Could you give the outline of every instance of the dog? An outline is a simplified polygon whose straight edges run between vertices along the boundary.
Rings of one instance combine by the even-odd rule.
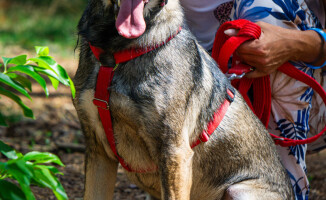
[[[109,109],[111,116],[117,153],[133,171],[126,171],[127,178],[149,194],[149,199],[203,199],[207,200],[226,199],[293,199],[293,193],[288,176],[279,159],[273,142],[266,129],[248,107],[238,92],[234,90],[234,97],[219,125],[207,141],[191,148],[193,143],[207,127],[216,112],[226,100],[226,94],[233,90],[228,80],[211,57],[198,43],[187,27],[183,17],[183,12],[178,0],[148,0],[122,0],[121,4],[112,0],[90,0],[78,24],[80,40],[79,44],[80,52],[79,65],[74,79],[76,90],[76,97],[73,102],[78,114],[86,140],[86,175],[84,199],[112,199],[119,162],[108,141],[97,108],[93,103],[98,73],[101,65],[111,67],[115,66],[114,53],[127,49],[155,47],[157,48],[131,60],[120,64],[115,70],[112,84],[107,88],[110,93]],[[99,47],[102,51],[97,61],[92,51],[91,46]]]

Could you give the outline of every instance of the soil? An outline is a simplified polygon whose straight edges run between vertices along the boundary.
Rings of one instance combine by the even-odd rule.
[[[50,98],[44,98],[41,88],[35,87],[32,94],[33,101],[31,102],[27,99],[23,99],[33,110],[36,117],[35,120],[24,118],[20,118],[20,109],[11,101],[5,98],[1,99],[0,106],[1,111],[9,115],[12,122],[8,128],[0,127],[0,139],[11,145],[19,151],[26,153],[32,150],[43,151],[49,151],[58,155],[62,160],[66,167],[58,167],[65,175],[59,177],[68,195],[70,200],[81,200],[84,187],[84,142],[77,116],[71,101],[69,88],[61,87],[56,91],[50,89]],[[307,168],[311,186],[310,199],[315,200],[326,200],[326,150],[312,155],[307,155]],[[145,193],[136,186],[128,181],[125,176],[121,167],[118,172],[118,180],[117,178],[114,200],[129,200],[133,199],[140,200],[147,198]],[[51,190],[45,189],[32,186],[37,199],[44,200],[49,200],[56,199]]]

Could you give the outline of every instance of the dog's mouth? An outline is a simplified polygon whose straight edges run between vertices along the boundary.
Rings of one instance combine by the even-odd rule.
[[[120,8],[116,19],[116,28],[119,34],[124,37],[129,39],[136,38],[140,36],[144,33],[146,29],[146,25],[143,14],[145,4],[146,4],[150,1],[148,0],[122,0],[120,4]]]

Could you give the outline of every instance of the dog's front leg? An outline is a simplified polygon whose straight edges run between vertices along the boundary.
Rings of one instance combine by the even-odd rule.
[[[86,174],[85,189],[84,200],[106,200],[113,199],[114,189],[115,184],[117,175],[118,162],[113,160],[109,158],[105,155],[92,152],[93,153],[86,153]]]
[[[162,153],[159,167],[161,179],[162,195],[162,200],[185,200],[190,199],[190,194],[192,179],[192,162],[193,152],[187,142],[182,142],[178,145],[174,144],[167,145],[165,150],[162,151]]]

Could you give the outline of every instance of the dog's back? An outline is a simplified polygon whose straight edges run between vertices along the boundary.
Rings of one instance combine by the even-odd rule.
[[[219,199],[223,198],[250,199],[292,199],[293,195],[287,175],[280,162],[273,143],[266,130],[245,103],[241,96],[237,93],[221,123],[206,143],[200,144],[191,150],[190,146],[207,126],[215,112],[226,99],[227,89],[231,87],[226,77],[222,74],[213,60],[198,44],[186,27],[181,32],[163,46],[123,64],[116,69],[112,85],[109,89],[111,95],[110,104],[115,141],[117,145],[117,152],[132,169],[137,170],[152,169],[154,165],[158,170],[141,173],[127,172],[128,178],[156,198],[171,199]],[[97,110],[92,101],[99,64],[91,53],[89,42],[93,45],[102,48],[106,53],[99,57],[103,65],[114,66],[113,53],[124,48],[154,46],[165,41],[178,30],[179,26],[183,26],[183,16],[177,0],[170,1],[164,8],[151,6],[158,4],[159,0],[152,0],[146,5],[152,8],[145,11],[147,28],[145,33],[137,39],[129,40],[119,36],[114,27],[114,12],[112,3],[107,3],[107,8],[101,0],[91,0],[79,25],[81,37],[81,50],[79,67],[75,77],[77,96],[74,102],[87,139],[86,166],[86,186],[85,199],[103,199],[112,198],[118,162],[108,144]]]

